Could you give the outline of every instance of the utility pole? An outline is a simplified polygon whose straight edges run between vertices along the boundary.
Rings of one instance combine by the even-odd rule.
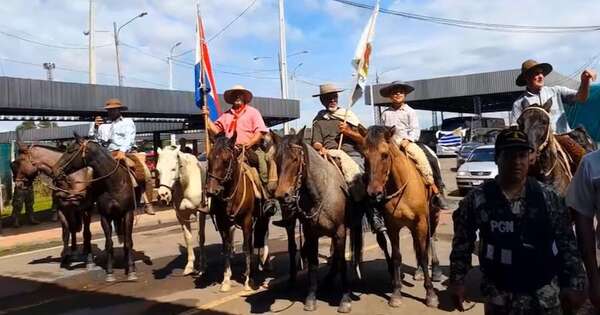
[[[89,39],[88,37],[89,43],[89,84],[96,84],[96,75],[95,52],[95,5],[94,0],[90,0],[89,3]]]
[[[118,36],[117,23],[113,21],[114,34],[114,38],[116,53],[116,62],[117,68],[118,82],[118,86],[122,86],[122,79],[120,67],[119,48],[119,41]]]
[[[53,81],[53,69],[55,69],[55,64],[52,62],[45,62],[47,63],[43,63],[43,68],[47,70],[47,80],[49,81]]]
[[[173,50],[180,45],[181,45],[181,42],[178,42],[172,46],[170,50],[170,53],[168,58],[169,74],[169,89],[172,90],[173,90]]]
[[[288,85],[287,62],[286,44],[285,25],[284,4],[284,0],[279,0],[279,23],[280,33],[279,31],[280,39],[279,64],[281,87],[281,99],[288,99]],[[289,134],[290,128],[289,123],[285,121],[284,126],[284,133],[285,135]]]

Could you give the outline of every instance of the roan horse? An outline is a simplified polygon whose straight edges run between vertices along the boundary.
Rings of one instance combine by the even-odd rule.
[[[330,284],[334,281],[337,273],[341,272],[342,288],[342,296],[337,312],[346,313],[351,312],[351,290],[348,277],[348,269],[345,258],[346,230],[350,225],[350,214],[351,208],[347,185],[343,177],[336,167],[320,156],[318,152],[303,141],[304,135],[304,128],[298,134],[285,136],[281,138],[272,132],[273,139],[277,145],[276,155],[277,163],[279,168],[278,185],[274,196],[284,202],[284,209],[295,212],[289,217],[298,217],[302,223],[305,240],[302,250],[303,256],[307,258],[308,264],[309,290],[304,305],[304,311],[316,311],[316,298],[318,271],[318,241],[321,236],[331,236],[333,247],[332,267],[324,283]],[[352,242],[354,256],[361,251],[362,242]],[[350,231],[362,237],[360,226]],[[295,257],[290,257],[290,261],[295,261]]]
[[[222,133],[214,136],[214,145],[208,157],[208,164],[206,190],[207,195],[213,198],[211,202],[211,211],[216,217],[217,227],[221,235],[223,242],[225,263],[224,268],[224,276],[220,291],[225,293],[231,289],[231,258],[233,251],[234,232],[236,226],[241,227],[243,234],[243,249],[245,256],[244,286],[245,290],[252,290],[251,283],[252,258],[253,254],[253,236],[259,245],[264,239],[268,228],[269,218],[261,215],[260,199],[256,198],[251,177],[243,166],[244,154],[244,149],[236,146],[236,133],[229,139]],[[269,260],[268,253],[261,255],[263,265],[268,264]],[[257,247],[269,248],[261,245]]]
[[[116,282],[113,272],[113,263],[114,257],[112,235],[112,223],[114,222],[119,241],[124,243],[124,254],[126,263],[125,272],[127,276],[127,281],[137,281],[137,276],[134,261],[133,242],[132,235],[136,203],[142,191],[143,185],[138,185],[134,188],[131,176],[127,167],[113,159],[110,153],[99,144],[92,141],[86,140],[75,134],[76,141],[70,146],[53,168],[53,177],[59,180],[66,175],[89,166],[93,169],[94,178],[91,185],[95,192],[94,197],[101,218],[101,222],[105,237],[105,250],[107,255],[106,276],[106,282]]]
[[[367,194],[383,204],[383,212],[392,248],[393,274],[393,292],[389,302],[390,307],[400,307],[402,299],[402,258],[400,250],[400,231],[402,227],[408,227],[412,235],[418,265],[424,272],[424,285],[426,292],[425,304],[430,307],[437,307],[438,301],[428,269],[428,254],[431,244],[431,236],[435,233],[436,223],[435,213],[430,208],[431,191],[427,188],[413,161],[391,140],[394,133],[394,127],[371,126],[368,130],[362,145],[365,158],[368,177]],[[433,250],[432,273],[437,277],[442,276],[437,255]]]
[[[183,274],[188,275],[194,272],[195,263],[194,246],[192,241],[191,224],[190,216],[193,214],[197,216],[198,223],[199,249],[200,247],[198,270],[199,275],[206,271],[206,255],[204,246],[205,240],[205,223],[207,207],[204,204],[204,195],[203,184],[204,178],[197,160],[192,154],[182,153],[177,146],[168,146],[162,149],[158,149],[159,156],[156,169],[157,169],[159,176],[158,200],[167,204],[173,203],[176,215],[182,229],[187,250],[188,258]]]
[[[552,106],[552,99],[550,99],[543,105],[535,104],[525,108],[517,121],[520,129],[528,135],[530,144],[534,147],[536,155],[536,161],[530,169],[530,174],[542,182],[553,186],[563,197],[579,162],[576,156],[570,156],[573,152],[562,147],[557,139],[561,135],[554,135],[550,122],[550,110]],[[589,141],[589,137],[583,128],[578,128],[567,135],[583,146],[580,150],[589,151],[595,148],[594,144]]]
[[[57,204],[58,215],[62,228],[63,251],[61,253],[61,267],[69,267],[72,257],[72,253],[77,247],[76,233],[81,231],[83,225],[83,254],[86,260],[87,268],[91,270],[94,266],[91,244],[90,222],[93,205],[92,194],[88,189],[88,184],[92,177],[92,169],[85,168],[72,173],[58,181],[54,185],[45,183],[53,192],[53,202]],[[19,155],[15,161],[15,181],[18,182],[23,176],[32,180],[41,173],[47,176],[52,176],[52,168],[58,161],[64,152],[54,147],[39,145],[26,145],[18,142]],[[69,241],[72,242],[69,248]]]

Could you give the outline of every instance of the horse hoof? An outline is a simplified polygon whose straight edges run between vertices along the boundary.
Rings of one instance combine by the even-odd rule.
[[[433,308],[437,308],[439,303],[438,298],[435,294],[432,293],[427,295],[425,303],[428,307]]]
[[[424,274],[422,269],[420,268],[418,268],[413,276],[413,280],[416,281],[423,281],[424,279]]]
[[[106,277],[105,281],[111,283],[116,281],[116,279],[113,274],[107,274]]]
[[[269,272],[273,271],[272,263],[271,263],[270,259],[266,259],[268,260],[260,264],[259,267],[260,270],[265,272]]]
[[[86,266],[87,271],[91,271],[96,269],[96,267],[95,263],[87,263]]]
[[[402,301],[402,297],[396,297],[392,296],[389,301],[389,306],[393,308],[397,308],[401,306],[403,302]]]
[[[231,290],[231,286],[230,283],[222,283],[220,290],[220,292],[229,292]]]
[[[192,267],[186,267],[183,272],[182,274],[185,276],[192,274],[194,272],[194,268]]]
[[[135,272],[130,272],[132,273],[129,273],[127,277],[127,281],[134,282],[138,280],[138,278]]]
[[[437,269],[437,270],[434,269],[432,273],[432,281],[435,282],[441,282],[442,280],[442,274],[441,270]]]
[[[338,313],[350,313],[351,311],[351,303],[352,301],[349,295],[345,293],[340,302],[340,304],[337,310]]]
[[[311,312],[316,310],[316,300],[307,300],[304,305],[304,311],[308,311]]]

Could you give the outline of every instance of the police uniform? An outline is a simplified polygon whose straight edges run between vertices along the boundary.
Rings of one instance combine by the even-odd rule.
[[[460,203],[459,208],[453,213],[454,231],[450,261],[450,282],[457,284],[462,283],[471,265],[471,259],[478,230],[480,241],[478,255],[483,276],[481,286],[482,293],[487,299],[485,307],[487,314],[562,314],[559,294],[561,289],[584,290],[585,274],[575,238],[564,201],[553,188],[532,178],[528,178],[520,198],[509,202],[496,180],[488,181],[468,194]],[[504,139],[500,135],[496,145],[498,152],[498,147]],[[527,141],[524,133],[522,137]]]

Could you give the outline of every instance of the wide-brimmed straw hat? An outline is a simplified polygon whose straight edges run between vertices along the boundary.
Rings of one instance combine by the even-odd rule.
[[[527,84],[526,79],[527,75],[533,71],[541,68],[543,74],[545,76],[552,72],[553,68],[549,63],[539,63],[534,60],[530,59],[522,62],[521,72],[516,79],[516,86],[524,86]]]
[[[237,95],[241,94],[244,102],[246,104],[250,103],[253,97],[253,94],[243,86],[241,85],[234,85],[233,87],[229,89],[224,92],[223,96],[226,102],[230,104],[234,104]]]
[[[106,100],[104,109],[108,110],[109,109],[116,109],[127,110],[127,107],[123,105],[122,104],[120,100],[116,98],[111,98],[111,99]]]
[[[319,86],[319,93],[317,94],[311,95],[314,97],[318,97],[322,95],[334,93],[338,93],[344,91],[344,89],[342,89],[338,88],[335,84],[330,83],[326,83]]]
[[[407,84],[402,81],[394,81],[387,86],[381,89],[380,90],[379,92],[382,97],[390,97],[393,92],[397,90],[402,90],[407,95],[414,91],[414,87],[411,86]]]

